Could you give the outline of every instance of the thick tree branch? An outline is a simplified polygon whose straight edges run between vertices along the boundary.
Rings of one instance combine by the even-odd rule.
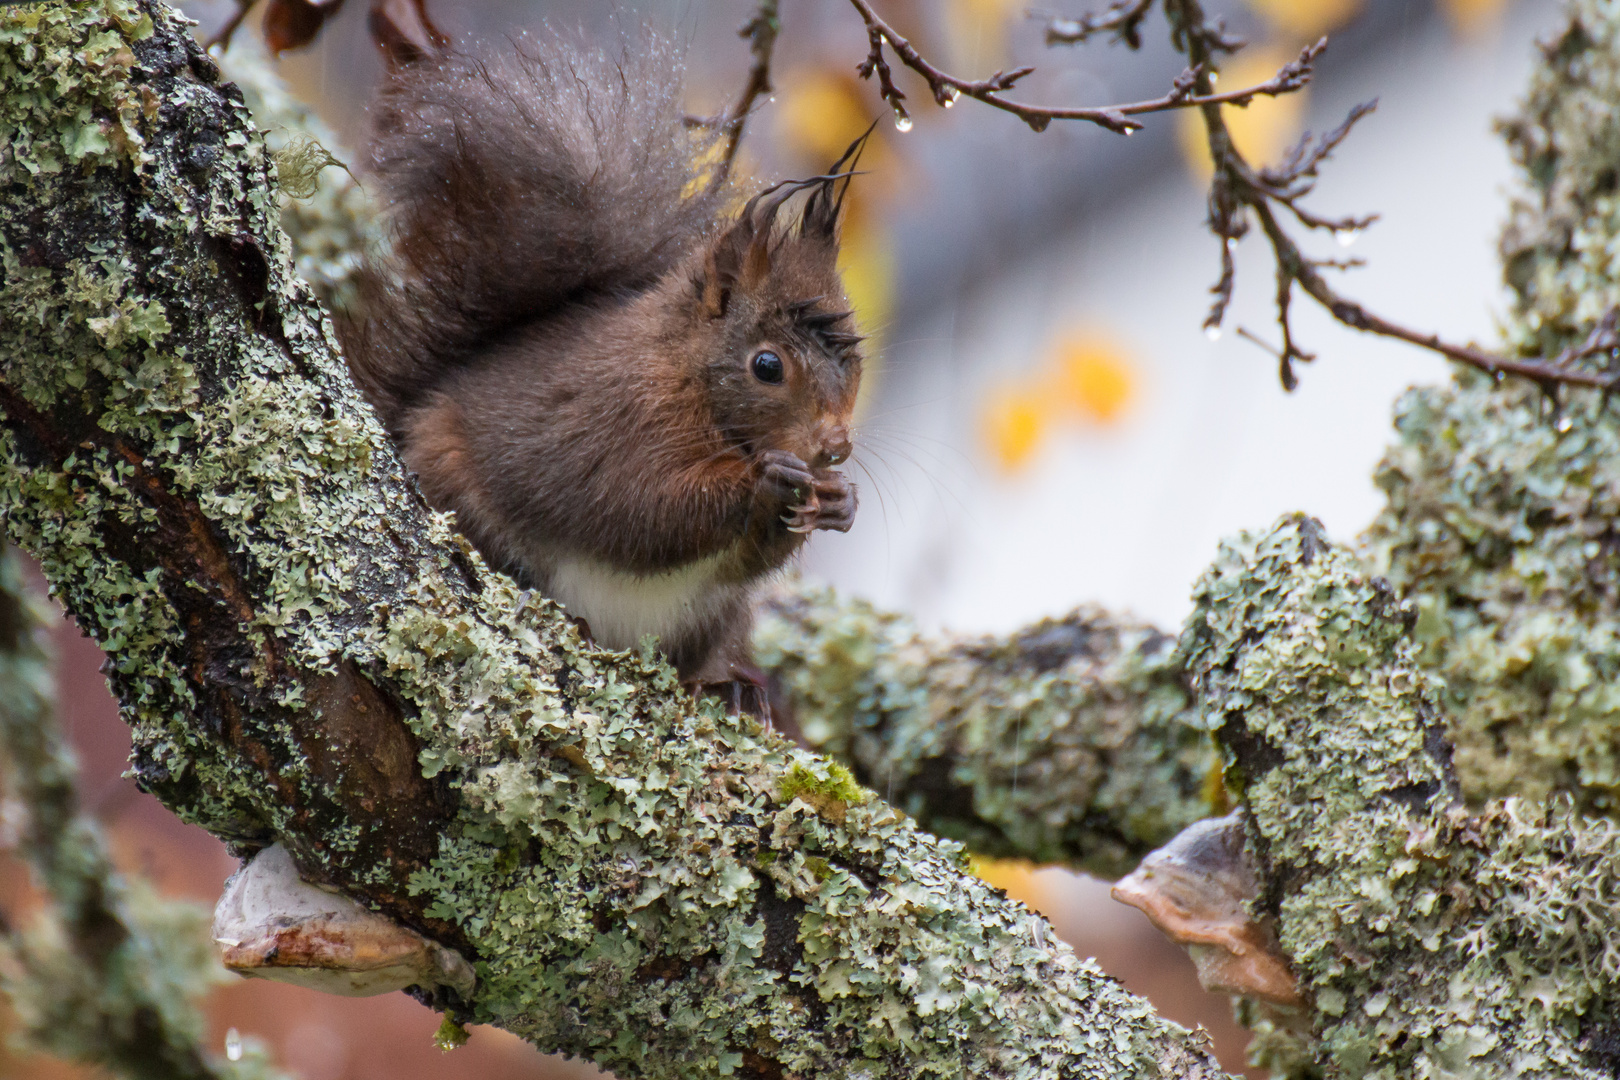
[[[479,983],[473,1000],[437,999],[461,1016],[513,1029],[546,1049],[584,1054],[627,1077],[895,1075],[1218,1076],[1202,1041],[1164,1021],[1050,936],[1043,922],[963,871],[960,848],[925,835],[827,763],[691,700],[656,659],[591,649],[551,603],[524,606],[408,487],[381,431],[350,385],[318,306],[291,273],[266,152],[237,99],[165,7],[110,0],[6,10],[0,48],[0,118],[13,139],[0,165],[0,407],[4,414],[0,499],[10,533],[39,556],[56,594],[110,654],[113,686],[134,729],[136,777],[178,812],[249,849],[279,839],[311,878],[333,884],[476,961]]]
[[[1005,640],[923,638],[909,621],[822,590],[784,592],[767,605],[755,637],[759,659],[771,674],[787,711],[811,745],[848,763],[859,779],[932,832],[964,841],[974,852],[1065,864],[1107,878],[1119,877],[1193,821],[1221,808],[1218,758],[1190,703],[1172,637],[1092,608],[1037,624]]]
[[[1250,843],[1264,882],[1251,910],[1277,921],[1281,945],[1314,1008],[1315,1066],[1330,1075],[1594,1078],[1613,1075],[1620,1020],[1620,921],[1611,898],[1620,884],[1620,837],[1612,823],[1512,802],[1473,816],[1459,802],[1436,686],[1415,662],[1410,630],[1418,613],[1322,537],[1318,524],[1295,516],[1268,532],[1230,542],[1196,588],[1196,609],[1180,644],[1202,708],[1228,755],[1229,777],[1247,805]]]
[[[234,1064],[212,1059],[199,1049],[204,1024],[193,1000],[222,972],[207,945],[205,914],[143,897],[115,870],[97,827],[78,810],[74,784],[78,766],[55,724],[53,676],[44,644],[43,617],[24,592],[18,560],[9,550],[0,554],[0,779],[13,804],[24,812],[15,852],[29,863],[48,902],[36,928],[8,930],[0,917],[0,988],[8,992],[24,1022],[27,1039],[49,1053],[102,1067],[128,1080],[217,1080],[228,1077],[271,1076],[259,1060]]]
[[[1396,440],[1375,475],[1389,503],[1365,538],[1376,567],[1419,606],[1419,659],[1444,678],[1464,794],[1472,805],[1515,794],[1539,800],[1567,794],[1583,812],[1615,816],[1620,768],[1620,696],[1614,692],[1620,661],[1620,417],[1602,393],[1569,389],[1552,399],[1535,387],[1470,376],[1449,385],[1412,390],[1396,405]],[[1544,45],[1521,110],[1501,125],[1521,174],[1501,248],[1504,274],[1515,295],[1503,329],[1513,353],[1563,355],[1598,372],[1612,364],[1620,281],[1612,254],[1620,243],[1620,220],[1613,188],[1616,139],[1620,137],[1620,20],[1608,6],[1582,0]]]

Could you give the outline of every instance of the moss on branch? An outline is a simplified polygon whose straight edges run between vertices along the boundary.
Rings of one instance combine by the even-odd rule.
[[[1346,552],[1326,544],[1316,523],[1297,517],[1228,544],[1201,581],[1182,646],[1205,714],[1226,750],[1232,782],[1245,793],[1252,846],[1266,881],[1256,910],[1278,920],[1281,943],[1314,1006],[1320,1068],[1341,1076],[1580,1078],[1612,1076],[1620,1058],[1620,918],[1611,899],[1620,884],[1620,835],[1612,824],[1510,801],[1475,817],[1456,798],[1435,681],[1418,666],[1410,629],[1418,614]]]
[[[322,311],[293,272],[268,155],[242,103],[165,7],[130,0],[0,9],[0,455],[0,501],[10,533],[40,558],[55,593],[112,657],[112,683],[135,734],[135,775],[177,812],[250,850],[279,839],[312,879],[328,882],[465,954],[479,970],[475,999],[437,998],[460,1018],[503,1025],[547,1049],[585,1055],[627,1077],[1217,1076],[1203,1041],[1164,1021],[1054,939],[1041,920],[964,871],[961,848],[929,836],[815,757],[692,700],[655,656],[607,653],[587,645],[550,602],[526,606],[409,488],[382,432],[349,383]]]
[[[755,637],[759,661],[770,672],[808,743],[851,764],[858,778],[934,833],[959,839],[975,852],[1062,863],[1106,877],[1118,877],[1186,826],[1215,810],[1210,798],[1222,799],[1215,748],[1196,721],[1170,636],[1092,608],[1033,626],[1007,639],[923,638],[908,620],[825,590],[802,588],[781,593],[765,606]]]

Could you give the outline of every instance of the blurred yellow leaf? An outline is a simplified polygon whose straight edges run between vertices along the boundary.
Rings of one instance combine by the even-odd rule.
[[[1270,25],[1287,37],[1303,41],[1315,39],[1347,22],[1360,12],[1363,0],[1247,0],[1248,6]]]
[[[1111,423],[1122,415],[1134,392],[1134,380],[1131,365],[1125,354],[1111,343],[1097,338],[1070,338],[1059,346],[1056,388],[1064,403],[1077,409],[1088,418],[1103,423]]]
[[[1473,36],[1488,30],[1499,24],[1506,8],[1506,0],[1442,0],[1441,5],[1454,31],[1461,36]]]
[[[1275,162],[1297,138],[1302,128],[1307,104],[1306,89],[1277,97],[1258,97],[1247,107],[1222,106],[1222,113],[1237,149],[1252,165],[1259,166]],[[1294,50],[1276,46],[1267,46],[1241,53],[1220,71],[1219,89],[1223,91],[1240,89],[1267,81],[1283,66],[1299,54]],[[1184,109],[1178,119],[1178,130],[1185,159],[1200,178],[1207,181],[1213,170],[1202,115],[1198,109]]]
[[[862,393],[857,407],[863,408],[872,399],[883,373],[883,350],[879,339],[888,319],[892,292],[893,268],[892,248],[887,230],[873,223],[873,215],[859,211],[865,205],[852,190],[842,229],[839,258],[839,267],[844,286],[861,333],[866,334],[870,342],[863,352]]]
[[[948,0],[944,7],[944,17],[954,62],[960,66],[992,68],[1005,64],[1007,24],[1011,18],[1022,18],[1027,5],[1027,0]]]
[[[1053,911],[1055,897],[1052,890],[1043,879],[1039,877],[1033,864],[1019,860],[998,860],[974,857],[972,863],[973,872],[989,884],[1004,891],[1011,897],[1024,903],[1036,911]]]
[[[1023,387],[1009,387],[993,395],[986,406],[982,421],[984,438],[997,462],[1005,469],[1014,470],[1027,463],[1037,448],[1047,422],[1046,400],[1039,394]]]
[[[855,77],[822,69],[813,69],[777,79],[784,89],[777,120],[782,135],[795,150],[823,167],[836,160],[848,146],[871,122],[870,106],[863,97]],[[868,145],[869,153],[881,148]]]

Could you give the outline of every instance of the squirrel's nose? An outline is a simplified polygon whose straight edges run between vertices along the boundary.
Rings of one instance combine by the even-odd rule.
[[[847,460],[853,450],[848,428],[843,423],[824,427],[821,432],[821,456],[826,466],[837,466]]]

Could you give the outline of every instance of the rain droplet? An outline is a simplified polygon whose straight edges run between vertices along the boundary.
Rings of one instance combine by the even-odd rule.
[[[943,92],[941,105],[947,109],[953,107],[959,96],[959,91],[954,87],[946,87]]]
[[[1208,80],[1212,88],[1218,84],[1219,72],[1214,70],[1208,71]]]
[[[1128,137],[1134,135],[1137,129],[1133,127],[1134,128],[1126,128],[1123,133]]]
[[[227,1030],[225,1041],[225,1054],[228,1060],[232,1062],[241,1061],[243,1054],[243,1041],[238,1029],[232,1027]]]
[[[1556,430],[1560,433],[1568,433],[1573,427],[1572,419],[1567,414],[1559,419],[1556,425]]]
[[[1207,339],[1212,342],[1219,341],[1222,336],[1222,329],[1218,324],[1206,327],[1205,332]]]
[[[1349,247],[1353,245],[1359,237],[1360,233],[1360,229],[1345,229],[1335,231],[1336,240],[1341,247]]]
[[[895,111],[895,125],[898,131],[903,133],[908,132],[913,128],[913,120],[907,113],[902,110],[897,108]]]

